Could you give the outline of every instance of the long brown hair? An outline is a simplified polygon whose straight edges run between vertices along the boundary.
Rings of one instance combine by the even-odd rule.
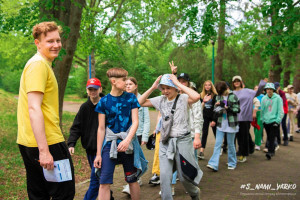
[[[137,84],[137,80],[133,77],[129,77],[126,79],[132,81],[135,85],[139,85]],[[134,92],[134,93],[137,97],[138,92],[138,88],[136,88]]]
[[[212,99],[215,95],[219,95],[218,94],[213,83],[211,82],[213,81],[207,80],[203,83],[203,88],[201,93],[200,94],[201,99],[205,99],[204,98],[208,93],[205,89],[205,84],[206,82],[210,83],[211,87],[210,92],[212,96]]]
[[[244,87],[244,85],[243,81],[239,80],[241,89],[245,88]],[[232,86],[234,92],[236,89],[235,85],[234,87],[234,81],[236,80],[232,81]]]

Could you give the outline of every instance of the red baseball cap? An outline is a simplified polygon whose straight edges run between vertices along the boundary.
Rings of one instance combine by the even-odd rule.
[[[101,83],[99,79],[95,78],[92,78],[88,80],[86,86],[87,89],[92,87],[93,88],[97,89],[101,87]]]

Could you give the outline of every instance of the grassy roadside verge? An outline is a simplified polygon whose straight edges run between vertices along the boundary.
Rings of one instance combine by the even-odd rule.
[[[22,158],[19,152],[18,145],[16,144],[17,132],[17,100],[14,95],[6,92],[0,89],[0,138],[1,136],[0,145],[0,199],[27,199],[26,182],[26,176],[25,169]],[[89,178],[90,172],[84,149],[81,146],[80,140],[78,142],[75,150],[75,154],[73,157],[73,161],[75,169],[75,177],[76,183],[80,182],[85,179]],[[71,126],[76,113],[64,112],[63,117],[63,130],[65,139],[69,138],[69,130]]]
[[[83,103],[88,99],[86,98],[81,98],[76,95],[70,94],[64,96],[64,101],[72,102]]]

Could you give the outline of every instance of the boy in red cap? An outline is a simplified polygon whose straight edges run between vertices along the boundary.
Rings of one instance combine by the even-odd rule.
[[[81,136],[81,143],[84,149],[86,149],[87,158],[91,169],[90,184],[88,189],[84,197],[84,200],[93,200],[97,198],[100,184],[99,180],[95,174],[95,169],[93,163],[96,155],[97,149],[97,140],[98,118],[98,114],[95,110],[96,105],[101,99],[100,95],[102,91],[101,83],[99,79],[95,78],[92,78],[87,81],[86,89],[88,96],[88,100],[82,104],[75,118],[72,126],[70,129],[70,135],[67,143],[68,145],[70,154],[73,155],[75,151],[75,146],[77,141]],[[112,195],[110,199],[113,199]]]

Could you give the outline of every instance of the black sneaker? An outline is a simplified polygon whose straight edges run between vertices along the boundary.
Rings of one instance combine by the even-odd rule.
[[[300,133],[300,129],[296,131],[296,133]]]
[[[284,142],[283,146],[288,146],[288,140],[284,140]]]
[[[255,145],[252,145],[254,146],[250,148],[249,146],[249,154],[253,154],[255,151]]]
[[[290,139],[288,140],[293,141],[293,136],[290,136]]]
[[[158,177],[155,173],[152,178],[149,180],[149,184],[158,185],[160,184],[160,180],[159,175]]]
[[[223,147],[223,153],[227,154],[227,148],[225,147]]]
[[[111,191],[110,189],[110,200],[114,200],[113,193],[112,189]]]
[[[198,156],[199,159],[202,160],[205,158],[204,155],[203,151],[202,153],[201,151]]]
[[[271,160],[271,157],[275,156],[274,155],[274,153],[266,153],[266,156],[268,160]]]

